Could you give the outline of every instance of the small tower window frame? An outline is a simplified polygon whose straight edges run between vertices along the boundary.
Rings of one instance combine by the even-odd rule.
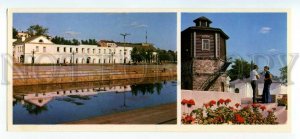
[[[202,50],[208,50],[209,52],[210,48],[210,40],[208,39],[202,39]]]

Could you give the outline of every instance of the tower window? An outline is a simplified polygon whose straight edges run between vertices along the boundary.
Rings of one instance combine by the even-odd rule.
[[[210,40],[208,39],[202,39],[202,50],[210,50]]]

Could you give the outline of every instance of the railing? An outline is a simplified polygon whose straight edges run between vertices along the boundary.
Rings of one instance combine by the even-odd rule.
[[[214,75],[208,76],[210,77],[206,80],[205,81],[197,90],[201,90],[208,91],[210,88],[220,76],[224,73],[231,63],[232,62],[225,61],[224,63],[219,70],[214,73],[212,74]]]

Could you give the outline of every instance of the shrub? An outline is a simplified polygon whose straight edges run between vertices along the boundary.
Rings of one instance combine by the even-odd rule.
[[[213,100],[212,100],[207,103],[204,103],[202,107],[193,109],[191,112],[185,113],[185,111],[182,115],[182,120],[181,120],[183,124],[279,124],[276,122],[277,118],[274,114],[275,109],[276,111],[276,108],[267,111],[267,116],[264,117],[262,113],[265,112],[266,108],[264,105],[256,104],[248,105],[244,107],[243,107],[238,103],[234,104],[235,108],[227,105],[232,101],[229,99],[221,99],[217,101]],[[215,106],[214,108],[215,104],[217,104],[216,107]]]

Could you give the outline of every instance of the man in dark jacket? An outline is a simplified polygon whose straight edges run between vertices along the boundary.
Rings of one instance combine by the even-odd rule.
[[[265,75],[264,82],[263,95],[263,99],[262,97],[263,103],[269,103],[271,102],[270,91],[270,86],[272,82],[272,76],[270,72],[269,71],[269,67],[267,66],[264,67]]]

